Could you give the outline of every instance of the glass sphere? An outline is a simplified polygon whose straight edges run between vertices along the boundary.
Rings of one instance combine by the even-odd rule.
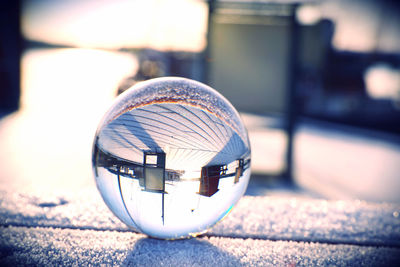
[[[119,219],[132,228],[153,237],[167,239],[185,238],[203,233],[226,215],[246,191],[250,175],[250,146],[247,132],[235,108],[220,94],[213,89],[199,82],[183,78],[165,77],[138,83],[120,95],[105,115],[99,125],[96,134],[93,147],[93,169],[97,186],[106,204]]]

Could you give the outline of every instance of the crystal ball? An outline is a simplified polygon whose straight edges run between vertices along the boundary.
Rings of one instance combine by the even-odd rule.
[[[94,139],[92,161],[96,185],[109,209],[124,223],[135,230],[156,238],[167,239],[175,239],[191,237],[203,233],[227,215],[244,193],[249,182],[251,152],[247,132],[238,113],[229,101],[214,89],[202,83],[188,79],[173,77],[164,77],[138,83],[117,97],[100,122]]]

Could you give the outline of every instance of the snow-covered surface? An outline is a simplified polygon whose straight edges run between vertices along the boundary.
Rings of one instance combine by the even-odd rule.
[[[0,256],[3,264],[14,265],[18,263],[22,265],[32,264],[41,266],[68,265],[90,266],[99,264],[131,266],[333,266],[394,266],[399,263],[399,248],[362,246],[342,244],[336,245],[309,242],[275,241],[255,239],[229,238],[208,236],[189,240],[169,241],[150,239],[140,234],[105,231],[79,230],[44,228],[10,227],[5,228],[0,226],[0,233],[2,237]]]
[[[362,199],[372,201],[387,201],[400,203],[400,196],[399,192],[400,186],[400,137],[375,131],[357,129],[324,123],[308,122],[301,123],[295,136],[295,174],[298,182],[303,186],[319,192],[327,197],[339,199]]]
[[[208,235],[214,236],[266,239],[281,240],[292,240],[310,242],[314,241],[326,243],[347,243],[351,244],[400,246],[400,205],[385,203],[373,203],[358,201],[324,200],[294,193],[286,194],[278,193],[270,196],[247,196],[243,197],[227,218],[215,226],[209,231]],[[12,192],[1,191],[0,224],[5,226],[48,227],[79,229],[129,231],[129,229],[122,223],[108,210],[96,189],[92,188],[63,194],[58,196],[45,196],[25,195]]]
[[[217,264],[228,265],[315,265],[373,265],[400,263],[400,207],[396,204],[355,201],[326,200],[290,191],[274,191],[262,196],[244,196],[239,203],[227,217],[203,236],[191,240],[167,241],[151,239],[141,234],[132,232],[107,209],[96,189],[88,187],[81,190],[69,191],[56,195],[21,194],[17,192],[10,192],[3,188],[0,194],[0,263],[77,264],[81,265],[101,263],[144,265],[204,265],[209,266]]]

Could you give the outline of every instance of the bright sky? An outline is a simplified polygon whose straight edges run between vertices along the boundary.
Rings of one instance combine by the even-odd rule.
[[[44,0],[40,1],[27,1],[24,7],[22,24],[24,34],[28,39],[44,41],[50,43],[71,45],[81,47],[118,49],[123,47],[132,48],[148,47],[163,50],[181,50],[197,52],[204,49],[206,42],[207,19],[208,9],[207,5],[204,1],[196,0],[159,0],[137,1],[120,0],[116,1],[96,1],[92,0],[84,1],[53,1]]]
[[[51,43],[71,45],[81,47],[118,49],[122,47],[137,48],[147,47],[162,50],[181,50],[199,52],[205,48],[206,42],[208,7],[206,1],[198,0],[118,0],[114,1],[108,0],[97,1],[93,0],[80,1],[76,0],[64,0],[58,1],[42,0],[38,1],[26,0],[24,4],[23,21],[23,33],[27,38]],[[369,0],[334,0],[332,1],[322,1],[317,5],[307,4],[298,11],[298,18],[305,24],[313,24],[321,18],[332,19],[335,23],[335,32],[333,38],[333,45],[338,49],[364,52],[378,49],[387,52],[400,51],[400,18],[394,9],[377,1]]]

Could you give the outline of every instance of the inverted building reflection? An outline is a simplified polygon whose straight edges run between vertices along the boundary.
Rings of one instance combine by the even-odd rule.
[[[198,194],[202,196],[210,197],[214,195],[218,190],[219,183],[220,179],[233,177],[233,185],[239,182],[242,176],[244,171],[250,167],[250,158],[241,158],[229,163],[222,165],[203,166],[199,172],[200,177],[181,178],[185,174],[185,170],[176,170],[166,169],[166,155],[163,151],[158,152],[146,151],[143,152],[143,163],[136,162],[121,158],[105,151],[95,144],[94,162],[95,166],[102,167],[117,176],[117,178],[124,177],[138,180],[143,191],[166,194],[165,183],[172,185],[176,182],[189,181],[200,181]]]
[[[103,150],[96,141],[94,148],[94,155],[93,159],[96,173],[99,168],[104,168],[116,176],[118,183],[118,189],[125,209],[129,214],[121,187],[121,177],[137,180],[142,191],[153,193],[161,194],[161,216],[163,226],[165,221],[165,194],[169,194],[166,190],[166,184],[173,186],[175,183],[199,181],[199,188],[198,192],[192,192],[201,196],[209,198],[216,194],[219,190],[219,185],[220,179],[227,178],[233,178],[232,186],[238,183],[244,171],[250,167],[250,158],[245,159],[241,158],[227,164],[222,165],[202,166],[200,173],[200,177],[181,178],[185,174],[185,170],[176,170],[166,169],[166,153],[162,151],[143,151],[143,162],[136,162],[121,158]]]

